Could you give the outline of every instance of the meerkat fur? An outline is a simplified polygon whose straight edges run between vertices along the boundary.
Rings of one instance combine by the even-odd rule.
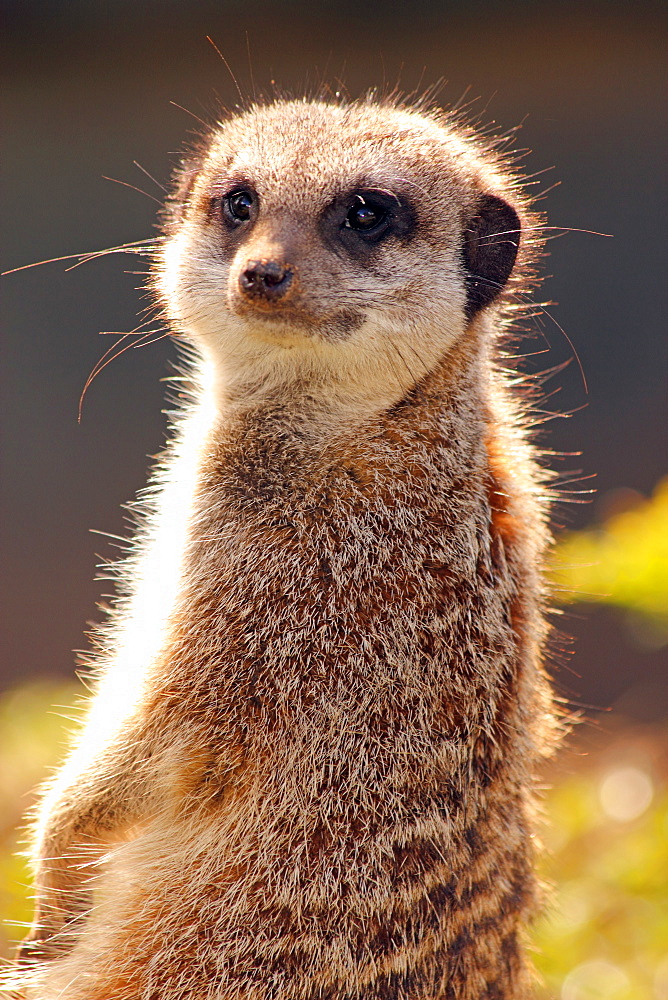
[[[351,103],[283,101],[251,107],[218,123],[176,175],[150,285],[174,335],[190,346],[189,384],[141,514],[133,549],[120,569],[117,608],[95,638],[96,688],[77,744],[43,796],[34,832],[36,919],[7,985],[26,1000],[515,1000],[531,996],[534,982],[523,940],[536,905],[534,783],[537,764],[555,743],[555,714],[542,660],[547,636],[542,565],[548,543],[546,481],[525,428],[526,396],[504,369],[503,348],[514,309],[532,283],[541,222],[513,168],[493,146],[451,115],[369,99]]]

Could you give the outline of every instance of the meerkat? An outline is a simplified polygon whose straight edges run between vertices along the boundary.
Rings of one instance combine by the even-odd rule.
[[[135,540],[121,568],[117,607],[95,640],[96,685],[88,717],[71,755],[44,794],[34,833],[35,919],[9,983],[28,1000],[505,1000],[530,997],[534,981],[522,940],[539,895],[534,871],[534,771],[556,740],[555,711],[544,667],[546,593],[541,571],[548,538],[546,481],[525,428],[526,399],[504,367],[502,348],[515,305],[533,279],[541,223],[514,169],[490,143],[446,113],[369,100],[347,103],[303,100],[254,105],[219,122],[177,172],[150,283],[173,334],[189,346],[189,373],[171,439],[144,498]]]

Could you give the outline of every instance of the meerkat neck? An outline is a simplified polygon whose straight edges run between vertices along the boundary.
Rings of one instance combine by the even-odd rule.
[[[397,356],[395,365],[405,365],[384,387],[377,387],[378,371],[357,372],[357,384],[350,378],[350,371],[336,374],[333,364],[322,374],[320,382],[300,377],[298,370],[290,371],[291,378],[281,382],[259,379],[259,370],[245,374],[243,391],[239,373],[228,380],[225,371],[204,361],[199,372],[200,390],[197,397],[195,422],[206,445],[200,449],[205,463],[211,447],[233,457],[240,448],[248,460],[253,453],[265,465],[287,454],[317,461],[340,441],[358,435],[372,442],[380,427],[390,428],[394,435],[402,425],[406,434],[420,434],[420,424],[414,422],[414,411],[419,409],[424,418],[438,421],[443,425],[454,417],[469,421],[465,432],[460,437],[460,442],[475,439],[474,429],[479,428],[487,408],[484,404],[489,380],[489,318],[483,317],[473,323],[466,334],[437,366],[426,374],[417,364],[410,368]],[[402,420],[402,413],[411,413],[410,419]],[[192,447],[185,449],[190,460]],[[193,422],[192,414],[185,423]]]
[[[223,346],[195,336],[200,348],[199,381],[204,388],[200,398],[217,409],[223,421],[254,413],[264,413],[267,420],[292,419],[303,426],[308,422],[328,428],[362,423],[379,415],[396,405],[417,385],[437,374],[442,379],[448,372],[435,346],[444,339],[453,341],[452,357],[456,358],[461,351],[460,342],[474,340],[480,349],[480,331],[490,323],[489,317],[477,317],[469,331],[457,340],[459,332],[435,330],[410,344],[410,329],[386,330],[376,321],[371,320],[344,341],[335,337],[276,334],[272,338],[229,331]]]

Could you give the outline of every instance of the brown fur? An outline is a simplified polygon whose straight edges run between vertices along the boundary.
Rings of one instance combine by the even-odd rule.
[[[543,479],[521,426],[521,403],[499,369],[499,345],[513,292],[527,289],[535,240],[524,237],[510,282],[470,317],[462,252],[466,231],[480,232],[480,206],[487,195],[511,205],[530,233],[537,222],[511,171],[488,146],[446,117],[369,103],[340,106],[296,101],[256,108],[220,124],[178,182],[154,283],[175,331],[196,346],[194,401],[180,417],[124,579],[117,617],[98,637],[100,686],[80,743],[45,797],[35,840],[38,914],[13,984],[28,998],[83,1000],[520,1000],[532,992],[521,935],[535,907],[532,784],[536,763],[555,741],[550,695],[540,661],[545,635],[541,567],[546,541]],[[357,187],[387,191],[411,204],[405,228],[366,251],[345,231],[349,252],[324,231],[323,212]],[[238,278],[249,260],[277,260],[295,272],[288,292],[276,301],[245,294]],[[220,223],[220,199],[250,185],[258,194],[257,218],[237,229]]]

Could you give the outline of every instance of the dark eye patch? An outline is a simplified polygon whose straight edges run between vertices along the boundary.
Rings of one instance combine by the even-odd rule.
[[[328,242],[337,244],[356,257],[364,256],[375,246],[390,237],[406,240],[412,235],[416,225],[415,212],[407,199],[387,191],[370,188],[360,188],[341,194],[328,207],[321,218],[321,229]]]

